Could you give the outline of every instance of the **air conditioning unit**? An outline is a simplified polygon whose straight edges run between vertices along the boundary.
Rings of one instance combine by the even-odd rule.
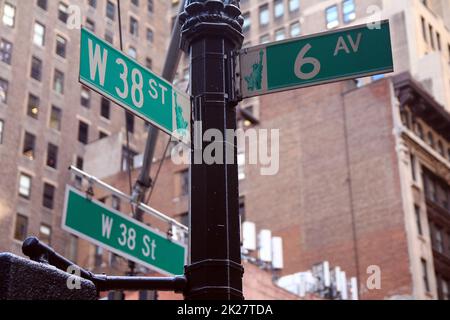
[[[247,221],[246,221],[242,223],[242,233],[243,241],[242,245],[244,249],[252,251],[256,250],[256,228],[255,223]]]
[[[272,265],[273,269],[283,269],[284,265],[283,256],[283,247],[282,238],[280,237],[274,237],[273,236],[271,246],[272,244]]]
[[[270,230],[264,229],[260,231],[259,236],[259,259],[264,262],[271,262],[272,260],[272,235]]]

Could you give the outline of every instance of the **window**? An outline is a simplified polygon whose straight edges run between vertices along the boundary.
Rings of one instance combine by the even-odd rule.
[[[135,6],[139,6],[139,0],[131,0],[131,3]]]
[[[58,159],[58,146],[55,145],[51,143],[48,144],[47,153],[47,159],[46,163],[48,167],[55,169],[57,169]]]
[[[246,197],[242,196],[240,197],[239,198],[239,211],[240,221],[246,221],[246,217],[245,202],[245,198]]]
[[[426,23],[424,17],[421,17],[421,18],[422,34],[425,42],[427,42],[427,36]]]
[[[7,102],[8,86],[8,81],[4,80],[5,79],[0,78],[0,101],[1,103],[5,103]]]
[[[86,20],[86,28],[92,32],[95,32],[95,22],[88,18]]]
[[[300,31],[301,31],[300,27],[300,23],[299,22],[295,22],[290,25],[290,36],[292,37],[296,37],[300,35]]]
[[[259,20],[260,26],[265,26],[269,24],[270,19],[269,12],[269,8],[268,4],[264,5],[259,8]]]
[[[251,13],[247,12],[242,15],[244,20],[242,30],[243,28],[243,32],[248,32],[250,30],[251,22],[250,14]]]
[[[344,23],[348,23],[354,20],[355,20],[356,17],[354,0],[345,0],[343,3],[343,19]]]
[[[54,200],[55,188],[53,185],[46,183],[44,183],[43,198],[43,205],[45,208],[52,209],[54,208]]]
[[[105,41],[106,41],[111,44],[115,43],[114,42],[114,37],[113,33],[109,30],[106,30],[105,33]]]
[[[66,57],[66,47],[67,43],[66,39],[59,35],[57,35],[56,38],[56,54],[61,57],[64,58]]]
[[[138,33],[139,27],[138,22],[134,17],[130,17],[130,21],[129,30],[130,34],[136,37],[138,37]]]
[[[154,1],[152,0],[147,0],[147,9],[148,13],[153,13],[154,9]]]
[[[90,108],[91,95],[90,90],[84,87],[81,90],[81,95],[80,102],[82,106],[86,108]]]
[[[145,64],[148,69],[152,69],[152,59],[150,58],[146,58],[146,62]]]
[[[101,130],[99,130],[99,140],[100,140],[109,136],[109,134]]]
[[[416,123],[416,132],[419,137],[423,140],[424,138],[424,132],[421,124],[420,123]]]
[[[270,35],[268,34],[266,34],[260,37],[260,44],[264,44],[270,42]]]
[[[411,153],[410,155],[410,159],[411,171],[413,181],[417,181],[416,166],[416,159],[415,155]]]
[[[33,56],[32,58],[31,67],[31,75],[30,73],[31,78],[32,78],[38,81],[41,81],[42,77],[42,60],[38,58]]]
[[[4,127],[4,121],[0,119],[0,145],[3,144]]]
[[[115,6],[111,1],[107,1],[106,14],[106,16],[110,19],[114,21],[115,19]]]
[[[284,40],[285,38],[285,32],[284,28],[282,28],[275,31],[275,41]]]
[[[38,119],[40,106],[40,99],[32,94],[29,94],[28,100],[27,111],[27,115],[34,119]]]
[[[424,286],[424,290],[425,288],[426,292],[429,292],[430,290],[428,275],[427,264],[426,260],[422,258],[421,261],[422,271],[422,275]]]
[[[337,27],[339,25],[338,14],[338,7],[335,5],[326,9],[326,26],[329,30],[330,29]]]
[[[275,0],[274,3],[274,17],[277,18],[281,18],[284,14],[284,0]]]
[[[83,158],[77,156],[75,164],[76,168],[83,170],[84,161]],[[81,188],[82,184],[82,177],[75,175],[75,185],[77,188]]]
[[[134,161],[134,157],[138,154],[132,150],[128,149],[125,147],[123,147],[122,152],[122,171],[125,171],[129,169],[133,170]]]
[[[39,240],[46,244],[50,245],[51,241],[51,227],[45,224],[41,224],[40,226],[39,233]]]
[[[120,211],[121,207],[121,202],[120,198],[115,195],[112,195],[111,198],[111,204],[113,209]]]
[[[88,2],[90,7],[92,8],[96,8],[97,6],[97,0],[89,0]]]
[[[126,112],[126,129],[127,129],[129,133],[134,133],[135,125],[135,119],[133,114],[129,112]]]
[[[68,11],[68,6],[65,4],[61,2],[60,2],[58,6],[58,18],[61,22],[66,23],[67,23],[68,17],[69,16]]]
[[[34,26],[34,30],[33,43],[39,46],[44,46],[45,42],[45,26],[42,24],[38,22],[35,22]]]
[[[106,119],[110,119],[110,101],[107,99],[103,97],[101,99],[101,111],[100,113],[102,117]]]
[[[442,49],[441,36],[439,32],[437,32],[436,35],[437,46],[439,51],[442,51]]]
[[[44,10],[47,10],[48,2],[47,0],[37,0],[37,6]]]
[[[445,152],[443,144],[441,140],[439,140],[437,144],[437,148],[440,155],[444,157],[445,157]]]
[[[185,196],[189,195],[189,170],[185,169],[187,170],[184,170],[179,173],[180,183],[180,196]]]
[[[130,46],[128,50],[128,55],[133,58],[136,59],[137,57],[137,52],[135,48]]]
[[[52,129],[59,131],[61,130],[62,111],[61,110],[60,108],[53,106],[52,106],[51,110],[49,127]]]
[[[421,220],[421,211],[419,206],[415,205],[414,204],[415,216],[416,220],[416,224],[418,231],[419,235],[423,235],[422,225]]]
[[[87,144],[88,142],[89,125],[82,121],[79,121],[78,136],[78,141],[84,144]]]
[[[1,39],[0,44],[0,61],[5,63],[9,65],[11,64],[12,50],[13,46],[12,43],[4,39]]]
[[[64,92],[64,73],[56,69],[55,69],[54,73],[53,86],[54,91],[55,91],[60,94],[63,94]]]
[[[154,39],[154,34],[152,30],[153,29],[147,28],[146,33],[146,38],[149,44],[153,43]]]
[[[430,23],[428,27],[429,29],[430,43],[433,50],[435,49],[434,37],[434,33],[433,28],[431,24]]]
[[[2,22],[3,20],[3,24],[9,27],[14,27],[15,23],[15,19],[16,9],[14,6],[8,3],[5,3],[4,8]]]
[[[441,228],[437,227],[435,229],[435,249],[440,253],[444,253],[443,237],[443,233]]]
[[[428,137],[428,144],[433,148],[435,148],[435,142],[434,137],[432,132],[428,132],[427,139]]]
[[[289,0],[289,11],[292,12],[298,10],[300,6],[299,0]]]
[[[30,176],[26,174],[22,173],[20,174],[19,183],[19,195],[24,198],[29,199],[31,194],[31,186],[32,180],[31,176]]]
[[[15,225],[14,239],[21,241],[25,240],[27,236],[28,222],[28,218],[25,216],[17,213]]]
[[[22,155],[31,160],[34,160],[35,156],[35,149],[36,139],[35,135],[32,134],[25,131],[23,148]]]

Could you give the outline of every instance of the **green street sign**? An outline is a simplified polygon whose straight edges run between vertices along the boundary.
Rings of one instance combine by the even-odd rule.
[[[246,98],[265,94],[349,79],[391,72],[393,71],[393,63],[389,23],[387,20],[367,25],[361,25],[333,31],[281,41],[243,49],[239,53],[240,75],[240,86],[242,98]]]
[[[96,199],[89,200],[84,193],[68,186],[66,192],[65,207],[62,222],[63,229],[108,250],[166,275],[183,275],[187,251],[185,246],[175,241],[168,240],[165,235],[117,211],[107,207]]]
[[[189,144],[190,138],[191,100],[189,95],[175,88],[169,83],[110,45],[84,28],[81,31],[80,58],[80,70],[79,81],[83,84],[99,93],[143,119],[151,123],[175,138]]]

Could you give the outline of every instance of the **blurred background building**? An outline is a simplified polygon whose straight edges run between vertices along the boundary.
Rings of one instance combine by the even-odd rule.
[[[280,129],[280,171],[275,176],[260,176],[260,166],[248,165],[245,141],[239,141],[240,216],[244,223],[243,256],[249,275],[262,271],[266,278],[296,295],[318,294],[323,298],[396,299],[450,299],[450,3],[446,0],[242,0],[241,7],[244,17],[245,47],[383,19],[390,19],[395,73],[248,99],[239,106],[239,128]],[[26,235],[34,234],[47,241],[59,251],[80,264],[97,272],[126,273],[128,266],[123,259],[68,234],[60,228],[65,184],[86,188],[65,169],[72,163],[128,193],[130,188],[126,157],[132,155],[132,182],[137,178],[147,129],[142,121],[128,117],[130,148],[126,148],[125,112],[78,84],[78,60],[79,30],[70,30],[66,27],[68,4],[82,5],[83,23],[97,34],[118,47],[117,1],[26,1],[0,0],[0,177],[0,250],[20,253],[21,242]],[[171,27],[180,1],[123,0],[124,50],[157,73],[161,72]],[[149,201],[151,206],[188,224],[189,176],[188,166],[176,165],[170,160],[172,144],[168,136],[160,134],[151,175],[157,179]],[[95,190],[95,197],[123,212],[131,212],[128,205],[101,190]],[[175,82],[181,89],[189,86],[188,58],[183,56]],[[381,288],[371,289],[367,285],[373,265],[380,268]],[[147,222],[167,232],[168,227],[150,219]],[[284,292],[271,297],[287,298]],[[248,289],[251,298],[258,289]],[[140,273],[151,274],[150,270],[142,268]]]

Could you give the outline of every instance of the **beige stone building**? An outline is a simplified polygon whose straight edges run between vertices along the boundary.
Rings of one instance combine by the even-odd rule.
[[[119,36],[117,0],[92,0],[0,0],[0,172],[2,176],[0,186],[0,251],[21,252],[21,241],[28,235],[35,235],[50,243],[60,252],[69,257],[76,257],[77,239],[60,229],[65,188],[66,184],[79,184],[69,172],[68,167],[73,164],[84,168],[87,144],[118,134],[117,171],[126,168],[125,157],[127,153],[124,110],[83,87],[78,83],[80,30],[74,26],[78,21],[102,38],[119,48]],[[140,0],[136,1],[122,1],[124,51],[157,73],[161,72],[170,31],[168,10],[171,4],[163,0]],[[141,153],[146,137],[147,128],[143,121],[133,117],[127,117],[131,154]]]

